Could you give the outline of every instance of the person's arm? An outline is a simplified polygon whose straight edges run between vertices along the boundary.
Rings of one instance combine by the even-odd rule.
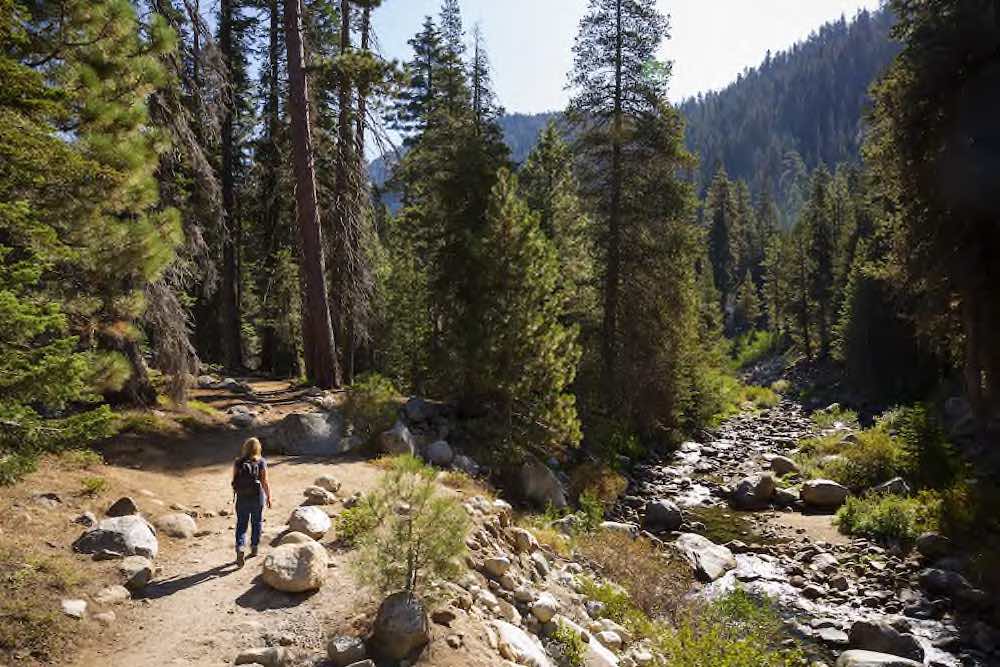
[[[232,469],[231,487],[235,493],[236,487],[236,482],[238,467],[238,462],[234,462]]]
[[[272,506],[271,493],[269,485],[269,478],[267,465],[262,468],[260,482],[266,496],[266,506],[271,509]]]

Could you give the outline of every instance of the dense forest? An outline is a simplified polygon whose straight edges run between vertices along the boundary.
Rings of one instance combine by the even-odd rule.
[[[408,62],[386,62],[373,50],[372,13],[391,10],[375,0],[222,2],[211,18],[186,2],[25,2],[4,1],[3,216],[5,468],[40,447],[106,435],[114,427],[109,405],[152,405],[163,391],[179,399],[201,366],[288,376],[325,388],[351,385],[363,374],[378,373],[400,391],[448,398],[491,425],[497,443],[549,453],[594,441],[672,441],[724,409],[728,338],[767,330],[778,348],[790,345],[807,359],[836,360],[854,390],[880,403],[919,399],[959,369],[983,429],[997,410],[996,353],[988,338],[996,320],[994,234],[985,148],[957,140],[989,129],[972,102],[989,93],[989,68],[953,82],[947,70],[922,64],[927,43],[941,62],[990,62],[990,38],[950,42],[975,12],[963,2],[944,18],[905,3],[823,27],[813,38],[747,72],[730,88],[675,107],[666,100],[671,65],[650,66],[669,26],[650,1],[595,0],[579,29],[564,122],[548,124],[536,142],[510,138],[533,126],[532,117],[505,117],[491,85],[489,54],[478,30],[467,32],[456,0],[415,28]],[[403,142],[386,180],[399,197],[398,211],[386,210],[369,184],[364,156],[369,144],[386,145],[391,133]],[[892,18],[902,51],[867,94],[867,86],[900,47],[885,39]],[[863,131],[858,116],[869,94],[874,103]],[[964,86],[960,106],[950,104],[952,86]],[[790,203],[789,170],[800,202]],[[900,111],[913,95],[928,101]],[[852,159],[863,137],[863,161]]]

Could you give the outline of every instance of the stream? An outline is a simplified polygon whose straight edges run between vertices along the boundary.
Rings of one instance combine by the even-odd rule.
[[[662,499],[671,501],[684,511],[684,531],[699,533],[719,544],[725,544],[735,555],[738,566],[704,587],[700,594],[714,597],[738,585],[775,600],[785,620],[816,660],[833,662],[833,658],[848,647],[848,634],[854,622],[868,620],[888,623],[897,631],[914,635],[924,650],[924,665],[946,667],[1000,665],[995,631],[974,615],[957,617],[951,600],[941,595],[929,595],[921,586],[921,573],[926,567],[915,555],[887,549],[865,539],[851,539],[838,533],[829,514],[808,514],[800,503],[787,507],[742,512],[730,508],[728,497],[740,480],[768,473],[773,456],[791,456],[799,439],[819,431],[795,402],[785,400],[775,407],[758,413],[745,413],[725,421],[703,443],[687,442],[667,460],[639,464],[633,469],[629,489],[610,514],[613,520],[640,524],[647,501]],[[947,563],[935,563],[936,568],[948,568]]]

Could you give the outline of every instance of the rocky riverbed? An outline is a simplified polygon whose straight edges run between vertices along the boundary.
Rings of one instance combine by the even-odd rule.
[[[616,521],[641,525],[668,542],[679,531],[702,534],[729,549],[732,558],[700,592],[711,597],[738,585],[775,599],[794,634],[806,639],[820,661],[842,656],[838,665],[881,664],[842,654],[850,647],[889,654],[929,666],[1000,666],[1000,636],[986,621],[993,600],[962,577],[963,557],[953,552],[945,538],[926,537],[913,552],[884,548],[865,539],[845,539],[832,528],[832,513],[843,499],[833,484],[802,491],[809,504],[793,489],[780,489],[771,473],[787,467],[799,439],[818,430],[797,404],[787,401],[758,414],[743,414],[725,422],[701,442],[687,442],[666,461],[635,465],[627,493],[611,512]],[[673,526],[666,518],[674,507],[680,514]]]

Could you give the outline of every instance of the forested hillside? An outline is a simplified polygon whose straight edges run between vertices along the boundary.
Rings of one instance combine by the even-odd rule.
[[[843,19],[820,27],[811,37],[787,50],[770,55],[758,66],[747,70],[725,89],[688,99],[679,106],[686,120],[686,143],[699,157],[698,190],[706,189],[720,163],[733,176],[747,182],[755,194],[766,191],[783,203],[796,195],[789,191],[800,174],[821,164],[831,165],[858,160],[860,147],[864,139],[864,112],[871,107],[868,89],[900,49],[888,36],[894,20],[889,8],[874,12],[860,11],[852,20]]]

